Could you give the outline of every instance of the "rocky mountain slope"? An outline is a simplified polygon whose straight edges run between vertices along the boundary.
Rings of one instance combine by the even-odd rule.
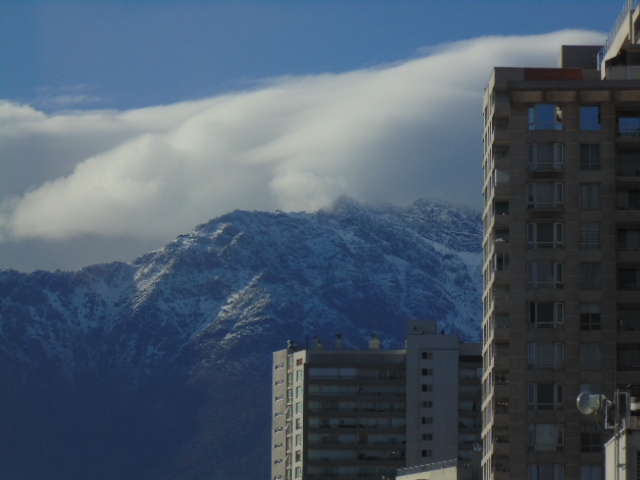
[[[316,334],[328,345],[334,333],[342,333],[350,347],[363,347],[370,334],[376,332],[388,349],[402,346],[406,319],[434,318],[446,332],[458,333],[463,340],[478,340],[481,315],[481,221],[478,213],[436,201],[420,200],[408,207],[368,206],[343,197],[330,208],[314,213],[273,213],[237,211],[205,223],[162,248],[128,263],[101,264],[70,272],[0,272],[0,390],[13,394],[0,396],[0,462],[6,466],[0,478],[110,478],[267,479],[269,475],[271,352],[285,347],[286,340],[295,339],[299,345]]]

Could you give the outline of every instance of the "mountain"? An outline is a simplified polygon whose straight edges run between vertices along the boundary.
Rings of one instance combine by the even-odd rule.
[[[292,339],[301,345],[316,334],[327,346],[335,333],[342,333],[348,346],[363,348],[371,333],[377,333],[386,349],[402,347],[407,319],[437,319],[441,329],[471,341],[479,340],[481,316],[481,221],[479,213],[433,200],[419,200],[409,207],[363,205],[343,196],[329,208],[313,213],[254,212],[236,211],[199,226],[160,249],[129,262],[96,265],[73,271],[20,273],[12,270],[0,271],[0,391],[12,393],[0,396],[0,458],[2,479],[122,478],[141,479],[268,479],[270,470],[271,354]]]

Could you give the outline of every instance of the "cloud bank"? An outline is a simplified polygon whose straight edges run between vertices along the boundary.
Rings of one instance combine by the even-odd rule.
[[[421,57],[391,65],[345,73],[271,79],[251,91],[232,93],[212,98],[127,111],[67,111],[48,115],[29,106],[0,102],[1,209],[0,234],[4,240],[49,239],[65,240],[89,235],[148,240],[168,240],[202,222],[234,209],[315,210],[343,194],[368,202],[408,203],[423,195],[481,207],[481,104],[484,89],[493,66],[554,66],[561,44],[602,44],[603,34],[571,30],[542,35],[511,37],[485,37],[431,48]]]

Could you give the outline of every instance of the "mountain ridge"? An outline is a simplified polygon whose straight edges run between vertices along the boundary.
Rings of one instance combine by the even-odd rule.
[[[271,352],[282,348],[290,337],[303,344],[309,336],[343,333],[349,347],[363,348],[369,334],[377,333],[386,348],[401,348],[408,318],[435,318],[447,333],[458,333],[463,340],[478,341],[481,310],[481,225],[479,212],[424,198],[405,208],[391,205],[369,206],[342,196],[329,208],[314,213],[252,212],[237,210],[202,224],[159,249],[127,262],[100,264],[73,271],[20,273],[13,270],[0,270],[0,357],[6,388],[29,388],[34,377],[66,399],[82,385],[102,403],[101,394],[114,395],[131,388],[131,400],[117,400],[115,417],[127,416],[130,409],[140,412],[145,402],[158,403],[158,412],[174,404],[182,407],[174,414],[196,430],[176,428],[184,438],[178,450],[192,453],[167,453],[164,442],[159,447],[170,464],[163,467],[175,477],[140,465],[159,452],[143,451],[137,461],[123,452],[130,469],[141,472],[139,478],[267,478]],[[138,436],[146,436],[144,426],[155,420],[160,431],[172,422],[149,410],[133,423]],[[109,423],[108,418],[89,408],[86,414],[91,421]],[[242,413],[242,435],[230,426],[239,409]],[[103,458],[105,474],[118,475],[118,471]],[[88,473],[75,463],[76,473],[81,476]],[[244,473],[238,477],[237,462],[243,463]],[[183,411],[186,405],[199,405],[194,411]],[[7,405],[21,416],[20,405]],[[213,426],[227,435],[212,435]],[[157,392],[163,382],[174,386]],[[17,472],[22,467],[14,459],[11,464]],[[156,398],[149,400],[148,391],[156,391]],[[11,449],[20,459],[25,453]],[[248,463],[247,454],[259,460]],[[258,432],[248,439],[245,432]]]

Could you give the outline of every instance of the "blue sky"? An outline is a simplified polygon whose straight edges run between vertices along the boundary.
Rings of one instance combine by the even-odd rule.
[[[488,35],[510,35],[544,33],[570,28],[607,32],[622,6],[623,0],[554,0],[458,1],[454,0],[382,1],[377,0],[212,2],[126,1],[0,1],[0,97],[38,104],[50,111],[58,105],[45,102],[48,98],[76,93],[75,107],[131,108],[206,97],[230,90],[247,88],[265,77],[341,72],[412,58],[422,47]]]
[[[421,197],[441,198],[480,209],[481,200],[481,106],[483,91],[493,66],[555,66],[560,44],[601,44],[623,5],[620,0],[544,1],[314,1],[194,2],[132,1],[124,2],[0,1],[0,268],[35,269],[72,269],[99,262],[129,260],[214,217],[235,209],[314,211],[343,193],[364,202],[407,204]]]

